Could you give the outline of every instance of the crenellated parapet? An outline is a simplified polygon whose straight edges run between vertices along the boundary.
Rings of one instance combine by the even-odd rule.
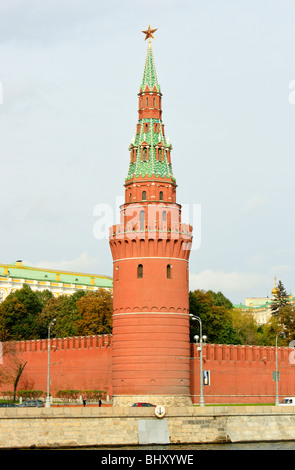
[[[55,338],[50,338],[50,349],[52,350],[67,351],[65,350],[99,349],[110,347],[111,345],[112,335],[92,335],[90,336],[79,336],[75,337]],[[17,351],[22,353],[31,352],[39,352],[48,350],[48,339],[37,339],[33,340],[29,340],[13,342]]]

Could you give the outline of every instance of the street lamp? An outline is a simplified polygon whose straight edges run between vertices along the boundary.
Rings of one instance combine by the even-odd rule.
[[[199,322],[200,330],[200,337],[198,335],[194,336],[194,338],[196,342],[196,344],[200,338],[200,341],[200,389],[200,406],[205,406],[204,396],[203,391],[203,341],[206,341],[207,337],[202,335],[202,323],[200,318],[191,314],[190,315],[191,319]]]
[[[48,352],[47,371],[47,396],[45,402],[45,407],[50,407],[50,396],[49,392],[50,384],[50,329],[52,325],[56,322],[56,319],[53,319],[51,323],[49,324],[48,329]]]
[[[284,330],[283,330],[279,332],[278,332],[276,336],[276,347],[275,351],[276,367],[275,377],[276,383],[276,396],[275,405],[278,406],[279,404],[278,384],[279,380],[278,379],[278,355],[277,350],[278,344],[277,346],[278,340],[278,336],[284,332]]]

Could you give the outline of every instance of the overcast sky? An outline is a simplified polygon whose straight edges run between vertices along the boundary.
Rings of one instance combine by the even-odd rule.
[[[0,150],[1,166],[0,231],[1,263],[11,263],[18,259],[35,266],[112,275],[112,260],[107,238],[96,239],[95,231],[103,205],[112,208],[108,215],[115,220],[117,203],[123,195],[129,160],[128,148],[136,129],[138,92],[142,77],[147,47],[142,31],[150,25],[157,30],[152,44],[158,78],[163,96],[163,122],[173,147],[172,158],[174,175],[178,184],[177,201],[184,206],[184,221],[194,224],[195,240],[190,259],[190,288],[221,291],[235,303],[243,302],[245,297],[270,295],[277,275],[289,292],[295,294],[294,198],[295,98],[292,92],[295,81],[295,0],[107,0],[0,0],[0,77],[3,99],[0,108]]]

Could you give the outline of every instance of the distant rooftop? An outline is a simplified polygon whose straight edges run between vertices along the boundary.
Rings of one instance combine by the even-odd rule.
[[[73,272],[58,270],[32,267],[23,265],[22,261],[20,260],[15,263],[9,264],[0,264],[0,277],[16,278],[18,279],[33,280],[47,282],[57,282],[65,284],[92,286],[100,288],[107,288],[112,289],[113,285],[112,277],[107,276],[87,273]]]

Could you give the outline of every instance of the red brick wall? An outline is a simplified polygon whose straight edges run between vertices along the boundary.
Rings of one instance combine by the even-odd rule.
[[[100,336],[93,336],[53,339],[50,341],[51,345],[50,362],[50,392],[54,397],[58,390],[65,389],[98,390],[106,390],[109,395],[111,395],[111,378],[112,372],[111,339],[111,335],[104,335]],[[31,389],[42,390],[46,395],[47,385],[47,366],[48,356],[47,347],[48,343],[47,340],[38,340],[34,341],[22,341],[17,343],[19,351],[19,355],[23,361],[27,361],[26,365],[18,386],[18,390],[25,389]],[[0,388],[0,390],[12,390],[14,385],[3,384]],[[4,356],[3,364],[8,363]]]
[[[275,383],[272,379],[272,373],[275,369],[275,347],[270,347],[219,345],[205,344],[203,348],[203,369],[210,371],[210,386],[204,386],[204,393],[205,403],[274,403],[276,394]],[[50,370],[50,392],[54,396],[59,389],[106,390],[110,397],[112,396],[112,358],[111,335],[95,336],[55,339],[51,339]],[[46,395],[47,385],[47,340],[25,341],[16,343],[22,360],[28,361],[17,390],[30,389],[42,390]],[[279,391],[280,396],[295,396],[295,372],[294,355],[291,348],[278,348],[278,361],[280,374]],[[199,353],[195,345],[191,344],[191,391],[193,402],[198,403],[200,390]],[[0,390],[12,390],[13,384],[2,384]],[[3,364],[8,363],[4,356]]]
[[[220,345],[207,344],[203,346],[203,370],[210,370],[210,385],[203,386],[205,403],[275,403],[276,385],[272,378],[272,373],[275,369],[275,347]],[[294,354],[289,355],[293,350],[292,348],[278,348],[278,368],[280,372],[279,391],[279,396],[295,396],[295,375]],[[199,354],[195,345],[191,345],[191,391],[193,402],[198,403],[200,391]]]

